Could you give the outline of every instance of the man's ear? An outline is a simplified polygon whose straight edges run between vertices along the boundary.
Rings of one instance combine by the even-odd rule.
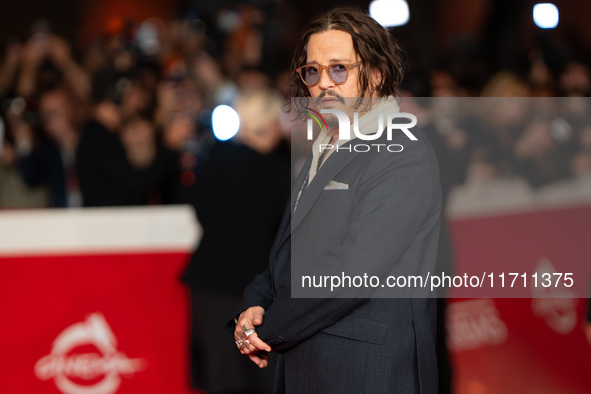
[[[382,81],[382,74],[380,70],[378,69],[376,69],[373,73],[373,77],[375,82],[376,82],[378,86],[381,85]]]
[[[371,78],[372,90],[373,90],[377,92],[378,89],[382,84],[383,77],[381,71],[378,69],[374,69],[371,74]]]

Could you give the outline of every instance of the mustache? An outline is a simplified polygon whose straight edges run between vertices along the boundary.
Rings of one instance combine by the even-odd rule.
[[[338,95],[337,93],[332,90],[324,90],[316,99],[316,105],[319,105],[322,99],[328,96],[331,97],[337,98],[338,99],[340,103],[344,104],[344,100],[342,96]]]

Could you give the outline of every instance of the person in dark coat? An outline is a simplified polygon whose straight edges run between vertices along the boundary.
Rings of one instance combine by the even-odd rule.
[[[242,290],[267,264],[272,242],[279,225],[290,190],[290,175],[289,158],[279,153],[277,148],[281,138],[278,119],[281,109],[281,100],[274,91],[258,90],[242,93],[234,105],[242,121],[238,135],[229,141],[218,141],[199,158],[195,173],[195,184],[189,201],[194,207],[203,231],[203,237],[183,277],[191,290],[192,318],[191,341],[191,365],[192,387],[211,393],[268,393],[272,389],[273,371],[262,371],[237,352],[222,328],[228,315],[240,299]]]
[[[336,288],[338,298],[330,297],[330,286],[305,286],[304,277],[310,273],[361,277],[363,273],[383,279],[395,275],[426,275],[435,271],[441,215],[441,192],[436,156],[426,136],[413,128],[412,138],[400,130],[375,137],[379,114],[396,114],[398,110],[395,94],[403,75],[402,53],[392,36],[365,12],[340,7],[322,15],[312,22],[302,36],[292,62],[294,97],[302,97],[291,106],[296,112],[315,109],[326,117],[312,153],[297,180],[272,249],[268,268],[247,286],[242,299],[230,316],[226,328],[233,333],[237,349],[261,368],[268,367],[267,356],[270,351],[278,354],[274,392],[279,393],[333,394],[341,393],[436,393],[438,389],[437,364],[435,345],[436,323],[435,298],[428,298],[417,288],[393,290],[383,287],[372,288],[361,286]],[[357,112],[361,138],[348,133],[349,123],[335,117],[334,108],[354,119],[351,109]],[[377,147],[404,146],[396,154]],[[365,98],[365,103],[352,105],[347,98]]]
[[[176,168],[178,154],[157,140],[155,133],[146,136],[154,146],[153,152],[150,158],[139,163],[135,163],[133,151],[134,147],[125,145],[125,130],[136,135],[135,131],[153,128],[149,114],[140,112],[124,114],[120,104],[125,102],[126,91],[117,93],[118,80],[122,78],[105,70],[95,78],[93,89],[94,101],[91,118],[84,127],[76,153],[76,168],[84,207],[107,206],[127,206],[147,204],[153,194],[161,192],[162,185],[171,185],[170,178],[178,179]]]

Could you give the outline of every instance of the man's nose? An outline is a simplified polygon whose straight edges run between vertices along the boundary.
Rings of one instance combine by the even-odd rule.
[[[318,85],[320,89],[325,90],[334,88],[335,86],[334,82],[333,82],[328,73],[328,69],[325,68],[320,71],[320,73]]]

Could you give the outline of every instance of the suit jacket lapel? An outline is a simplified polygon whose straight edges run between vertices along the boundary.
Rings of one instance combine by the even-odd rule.
[[[306,178],[307,178],[310,168],[312,160],[312,155],[310,155],[306,161],[295,182],[291,192],[290,211],[292,213],[294,212],[294,208],[297,201],[298,195]]]
[[[276,254],[283,244],[291,236],[291,219],[298,194],[308,174],[312,159],[312,155],[310,155],[304,165],[297,177],[291,191],[291,198],[285,210],[284,216],[280,225],[278,233],[275,241],[276,245],[273,249]]]
[[[346,151],[340,153],[335,151],[326,161],[307,188],[303,190],[298,203],[298,207],[294,213],[294,208],[298,194],[308,174],[312,159],[311,154],[306,162],[297,178],[293,188],[289,205],[289,213],[286,212],[281,224],[278,236],[279,241],[276,250],[276,254],[288,239],[309,211],[327,184],[349,163],[357,156],[358,152],[350,152]]]
[[[328,157],[323,165],[312,181],[303,192],[298,203],[298,207],[292,215],[291,226],[291,232],[295,230],[312,207],[324,188],[341,170],[357,156],[358,152],[352,151],[353,152],[344,151],[342,152],[335,152]]]

